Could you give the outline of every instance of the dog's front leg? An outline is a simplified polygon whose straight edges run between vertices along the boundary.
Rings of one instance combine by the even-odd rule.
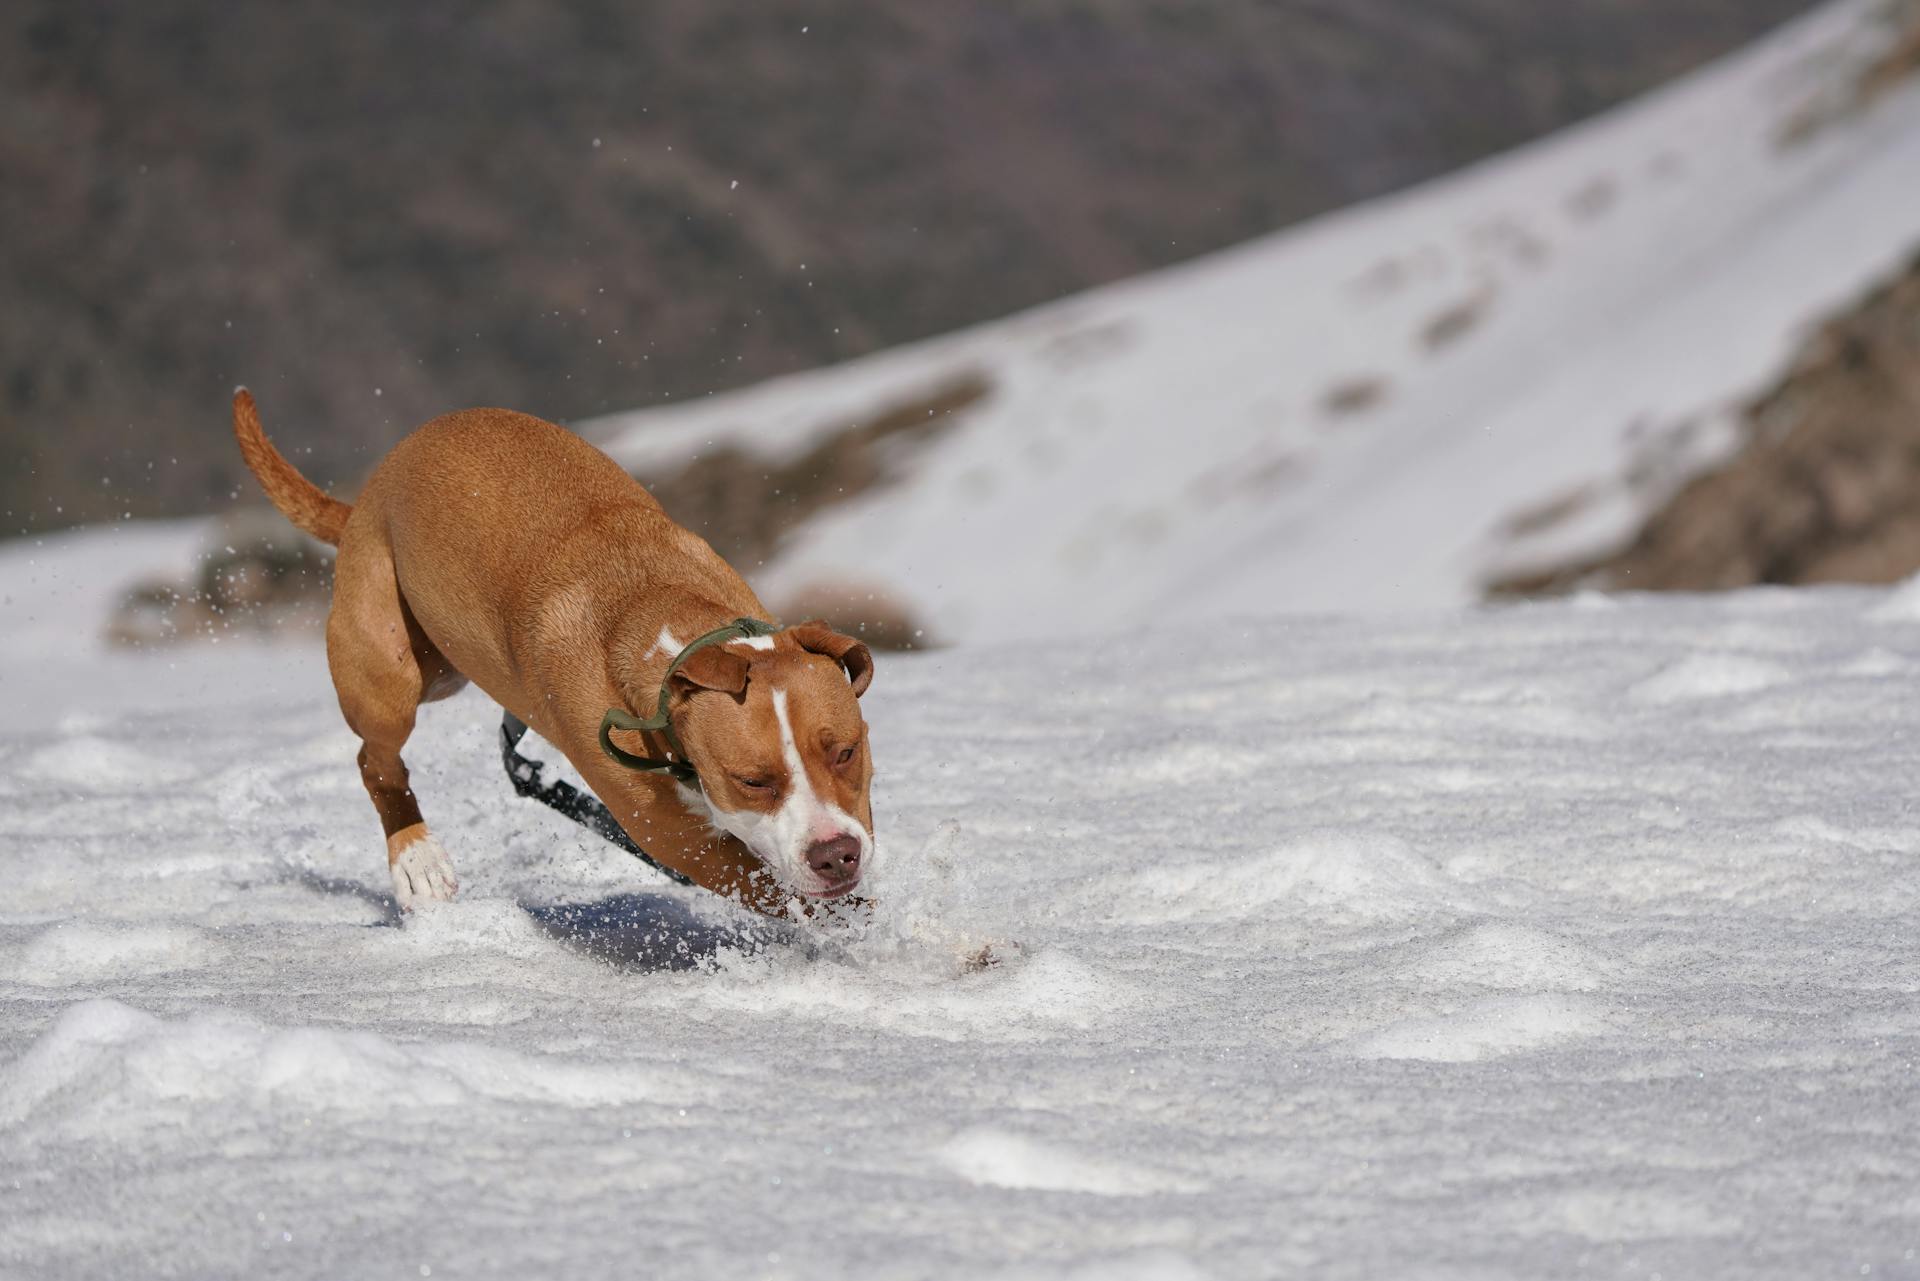
[[[763,863],[733,836],[716,830],[707,819],[691,812],[675,793],[673,785],[665,778],[633,775],[610,765],[592,762],[581,773],[627,833],[651,858],[692,880],[695,884],[770,917],[791,918],[793,895],[774,878]]]

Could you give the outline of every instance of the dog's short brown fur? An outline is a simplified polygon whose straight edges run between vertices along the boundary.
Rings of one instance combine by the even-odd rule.
[[[421,704],[449,696],[470,680],[563,752],[642,849],[700,884],[769,914],[785,912],[793,893],[833,898],[851,891],[872,855],[871,758],[858,702],[873,674],[866,646],[816,623],[696,652],[673,678],[672,720],[701,781],[698,790],[619,766],[599,750],[597,730],[609,706],[651,715],[666,668],[683,644],[738,617],[767,617],[749,586],[701,538],[674,523],[651,496],[609,458],[564,429],[527,415],[496,409],[471,409],[432,420],[405,439],[382,461],[351,509],[312,486],[265,438],[252,397],[242,389],[234,398],[234,428],[244,457],[276,506],[298,527],[339,548],[327,635],[328,663],[346,722],[360,739],[359,769],[385,831],[396,892],[402,906],[454,893],[451,863],[425,825],[401,755]],[[627,746],[656,757],[669,751],[663,736],[645,733]]]

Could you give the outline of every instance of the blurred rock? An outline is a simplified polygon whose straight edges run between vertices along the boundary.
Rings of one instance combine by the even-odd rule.
[[[1898,581],[1920,569],[1920,255],[1903,272],[1810,338],[1781,382],[1749,406],[1744,416],[1745,443],[1731,462],[1691,481],[1647,521],[1632,542],[1617,554],[1503,580],[1490,588],[1497,595],[1535,594],[1588,586],[1627,590],[1710,590],[1765,584]]]
[[[207,639],[237,633],[317,632],[323,627],[331,592],[332,551],[290,527],[278,513],[265,508],[244,510],[219,523],[189,580],[144,579],[127,588],[106,627],[106,640],[118,646],[141,647]]]
[[[856,637],[875,650],[905,651],[932,648],[937,644],[902,601],[882,587],[866,584],[838,583],[813,583],[784,598],[774,613],[781,620],[790,623],[819,618],[844,635]]]
[[[1783,147],[1803,145],[1833,125],[1853,117],[1920,72],[1920,0],[1876,0],[1871,13],[1874,25],[1882,29],[1884,50],[1865,64],[1858,76],[1812,99],[1804,108],[1786,121],[1776,141]]]
[[[748,576],[773,555],[782,536],[819,512],[889,481],[906,461],[906,451],[931,442],[957,423],[959,415],[991,394],[991,382],[984,374],[969,370],[881,408],[866,418],[846,422],[819,436],[812,447],[791,460],[774,461],[732,446],[711,449],[674,472],[639,477],[673,519],[705,538],[719,554]]]
[[[141,580],[125,590],[105,630],[105,638],[113,645],[136,648],[168,644],[203,633],[211,618],[202,601],[197,599],[188,585],[178,581],[155,577]]]

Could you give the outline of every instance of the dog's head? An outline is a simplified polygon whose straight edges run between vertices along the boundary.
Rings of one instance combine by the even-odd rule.
[[[871,862],[874,848],[870,801],[872,766],[866,725],[857,700],[872,680],[873,662],[866,645],[811,621],[772,635],[710,646],[694,652],[673,676],[673,722],[702,786],[682,789],[683,798],[717,827],[740,839],[787,887],[810,896],[836,898],[852,891]]]

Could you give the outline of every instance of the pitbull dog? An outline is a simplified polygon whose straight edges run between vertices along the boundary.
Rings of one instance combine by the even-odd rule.
[[[298,472],[266,439],[251,394],[240,388],[232,406],[240,450],[272,502],[295,526],[339,549],[326,638],[330,672],[346,722],[360,740],[359,771],[383,826],[395,895],[402,909],[452,897],[458,885],[448,853],[424,822],[401,755],[421,704],[450,696],[470,680],[563,752],[636,843],[662,864],[770,916],[787,914],[795,897],[826,901],[851,894],[872,862],[871,755],[858,699],[872,681],[868,647],[815,621],[682,652],[692,641],[737,619],[766,619],[765,609],[738,574],[608,457],[559,426],[511,410],[472,409],[436,418],[409,435],[382,460],[352,508],[326,495]],[[625,732],[628,744],[661,761],[684,751],[678,775],[635,771],[602,746],[602,717],[649,715],[665,701],[668,730]]]

